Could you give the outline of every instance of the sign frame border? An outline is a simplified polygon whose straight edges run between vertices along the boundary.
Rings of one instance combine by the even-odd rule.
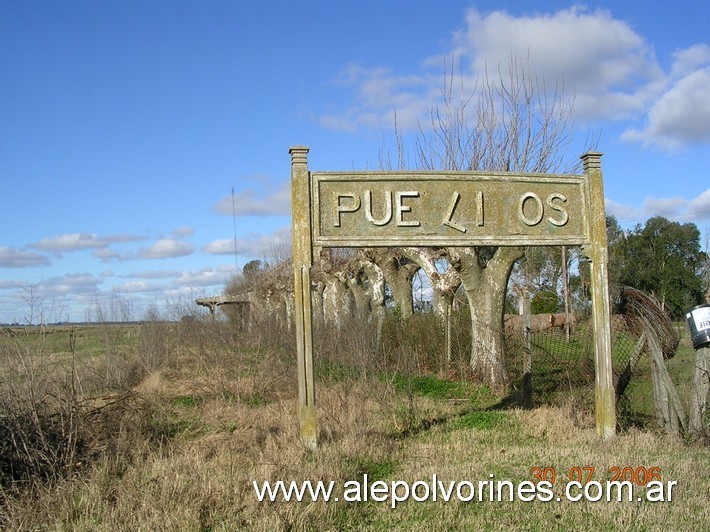
[[[311,207],[313,239],[313,245],[320,247],[398,247],[405,246],[432,247],[505,246],[539,246],[558,245],[581,246],[590,244],[590,225],[588,203],[589,199],[586,193],[586,177],[574,174],[560,174],[484,172],[440,171],[436,172],[420,171],[362,172],[353,171],[343,172],[319,172],[310,172],[312,205]],[[404,181],[407,177],[409,182],[424,181],[435,181],[499,183],[519,182],[532,185],[537,184],[552,185],[556,184],[573,185],[580,188],[579,195],[584,204],[578,208],[582,218],[581,224],[584,234],[565,237],[543,237],[512,235],[503,236],[495,235],[453,235],[449,238],[442,236],[417,235],[403,238],[389,237],[358,237],[352,238],[323,236],[321,228],[321,197],[319,185],[323,182],[368,182],[379,183]]]

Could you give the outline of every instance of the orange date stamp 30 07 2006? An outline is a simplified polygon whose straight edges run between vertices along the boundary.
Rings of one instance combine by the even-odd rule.
[[[576,466],[569,468],[565,476],[559,476],[554,467],[541,467],[535,466],[530,469],[530,473],[536,482],[540,482],[544,481],[554,485],[556,481],[567,482],[577,482],[582,484],[586,484],[595,480],[596,467],[592,466]],[[661,482],[661,472],[659,467],[628,467],[612,466],[608,468],[609,481],[614,482],[622,482],[626,481],[639,486],[644,486],[651,482]]]

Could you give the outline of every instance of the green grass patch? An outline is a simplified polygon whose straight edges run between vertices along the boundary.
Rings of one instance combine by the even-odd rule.
[[[189,395],[184,396],[180,396],[173,399],[170,402],[171,405],[186,408],[193,408],[198,406],[202,404],[202,398],[197,396]]]
[[[0,331],[0,352],[17,352],[36,355],[51,355],[58,360],[68,360],[72,355],[78,360],[87,360],[105,355],[109,353],[123,352],[137,345],[140,329],[136,324],[97,324],[95,325],[66,325],[11,327],[3,327]]]
[[[361,456],[351,457],[347,456],[342,458],[342,470],[344,478],[349,479],[357,479],[362,477],[366,474],[369,480],[382,480],[390,477],[396,472],[396,462],[390,458],[376,459],[371,457]]]
[[[410,393],[424,397],[441,400],[446,399],[464,399],[480,391],[481,387],[458,381],[454,381],[443,379],[433,375],[417,376],[410,376],[399,373],[383,375],[383,379],[391,382],[399,393],[409,394]]]
[[[500,411],[472,411],[454,419],[448,423],[448,428],[455,430],[469,430],[473,429],[480,430],[486,430],[496,428],[508,419],[507,413]]]

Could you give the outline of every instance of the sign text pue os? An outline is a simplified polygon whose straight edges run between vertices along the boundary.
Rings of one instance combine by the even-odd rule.
[[[458,173],[431,173],[411,172],[388,173],[387,179],[368,173],[319,173],[312,173],[312,184],[314,245],[323,247],[427,245],[433,246],[506,245],[541,245],[558,244],[581,245],[589,242],[589,236],[584,178],[572,175],[521,175],[462,172]]]

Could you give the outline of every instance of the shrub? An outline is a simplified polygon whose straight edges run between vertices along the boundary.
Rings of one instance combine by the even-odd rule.
[[[558,312],[560,305],[559,299],[557,295],[554,291],[546,290],[541,290],[534,295],[531,304],[531,314],[550,314]]]

